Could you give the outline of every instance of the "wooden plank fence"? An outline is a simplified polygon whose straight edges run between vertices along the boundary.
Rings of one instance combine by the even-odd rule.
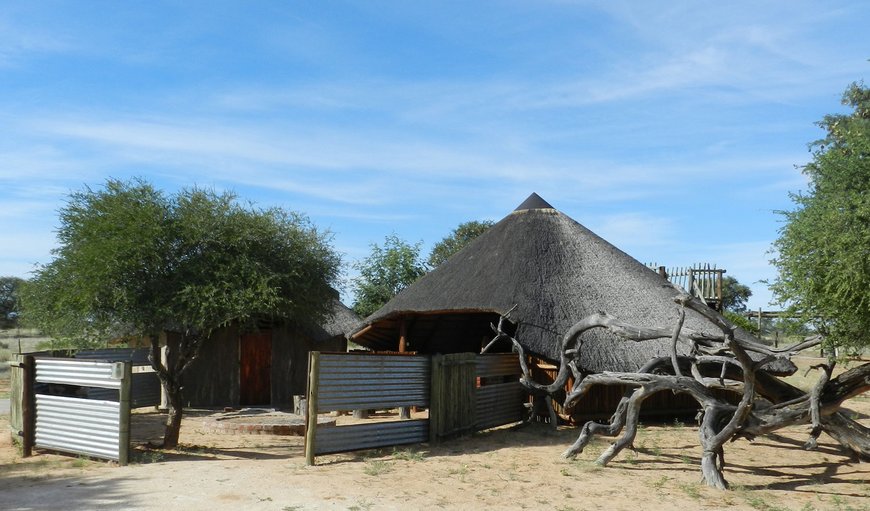
[[[679,286],[691,295],[700,299],[706,304],[717,310],[721,311],[722,305],[722,284],[723,276],[726,270],[717,268],[709,263],[697,263],[693,265],[684,267],[679,266],[668,268],[664,266],[660,266],[655,263],[648,263],[648,267],[662,275],[672,283]]]

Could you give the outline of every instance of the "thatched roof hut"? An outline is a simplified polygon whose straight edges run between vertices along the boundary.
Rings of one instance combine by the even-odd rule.
[[[675,327],[681,307],[673,301],[680,291],[658,274],[550,205],[534,193],[515,210],[445,262],[400,293],[379,310],[364,320],[361,327],[350,336],[353,342],[377,350],[397,350],[403,333],[408,351],[439,352],[479,351],[482,343],[493,337],[489,325],[516,305],[509,317],[516,329],[515,336],[530,353],[558,362],[561,337],[574,323],[595,312],[603,311],[629,323],[647,327]],[[664,339],[637,343],[621,341],[601,328],[584,334],[581,362],[582,368],[590,372],[636,370],[654,356],[669,354],[669,341]],[[688,309],[684,328],[714,334],[721,333],[710,321]],[[683,344],[678,349],[685,354],[689,347]]]

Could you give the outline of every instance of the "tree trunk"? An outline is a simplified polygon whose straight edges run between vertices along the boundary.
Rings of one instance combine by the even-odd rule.
[[[167,339],[166,347],[166,360],[164,365],[160,355],[159,336],[155,334],[150,336],[151,348],[149,358],[154,369],[168,398],[168,413],[165,425],[163,442],[158,447],[170,449],[177,447],[178,443],[183,413],[183,395],[181,381],[181,376],[196,357],[203,336],[184,336],[178,343]]]
[[[165,425],[162,447],[166,449],[173,449],[177,447],[179,438],[183,412],[183,407],[182,394],[180,386],[172,386],[175,387],[167,391],[169,404],[167,419]]]

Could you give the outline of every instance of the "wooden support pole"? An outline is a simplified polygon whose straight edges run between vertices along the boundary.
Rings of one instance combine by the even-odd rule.
[[[313,466],[315,463],[315,451],[316,433],[318,422],[319,371],[320,361],[320,352],[312,351],[309,354],[309,365],[306,414],[305,415],[305,453],[306,465]]]
[[[688,287],[687,292],[692,296],[698,296],[695,292],[694,285],[694,272],[692,268],[688,268],[688,278],[687,285]]]
[[[400,325],[399,350],[400,353],[405,353],[407,350],[407,319],[404,317],[402,317]],[[400,413],[400,419],[406,420],[411,418],[411,412],[409,407],[400,407],[399,411]]]
[[[759,339],[762,333],[761,331],[762,325],[762,311],[760,307],[759,306],[758,313],[757,322]]]
[[[430,435],[430,444],[435,444],[439,442],[443,419],[444,407],[442,390],[443,366],[443,360],[444,356],[439,354],[431,356],[430,385],[429,433]]]
[[[131,409],[132,369],[132,361],[121,362],[123,365],[123,375],[119,392],[119,459],[118,461],[120,466],[124,466],[128,464],[129,457],[130,437]]]
[[[405,353],[407,350],[407,321],[405,317],[402,317],[400,325],[399,342],[398,351],[401,353]]]
[[[24,357],[22,368],[23,373],[22,380],[22,457],[31,457],[35,443],[36,412],[34,388],[35,378],[35,359],[31,354]]]

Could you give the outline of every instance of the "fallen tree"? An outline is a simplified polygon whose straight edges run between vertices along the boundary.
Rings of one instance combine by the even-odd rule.
[[[870,364],[860,365],[831,379],[834,362],[821,365],[822,376],[809,393],[788,384],[764,369],[767,364],[820,344],[821,337],[811,337],[796,345],[775,350],[763,344],[735,337],[733,326],[695,299],[683,294],[677,300],[683,308],[675,328],[644,328],[630,325],[604,313],[593,314],[574,324],[562,339],[559,370],[553,383],[541,384],[532,379],[523,347],[519,341],[505,332],[504,323],[510,312],[502,317],[498,326],[492,326],[497,334],[484,351],[498,341],[509,340],[518,354],[523,373],[521,384],[534,396],[552,398],[573,377],[575,383],[564,399],[563,408],[570,413],[590,389],[597,385],[629,387],[608,423],[587,422],[581,428],[577,440],[563,453],[563,457],[571,458],[581,453],[595,435],[619,437],[596,461],[605,466],[624,449],[631,446],[636,435],[642,403],[651,395],[663,391],[689,394],[699,403],[699,440],[702,448],[701,467],[703,481],[709,486],[726,489],[724,444],[741,438],[751,439],[791,425],[812,424],[812,429],[805,447],[812,450],[820,433],[826,432],[853,456],[870,458],[870,430],[840,412],[841,403],[870,389]],[[636,372],[607,372],[587,375],[579,365],[583,333],[596,328],[606,329],[626,342],[641,342],[653,339],[671,338],[671,356],[654,358]],[[719,327],[721,334],[713,335],[682,329],[687,307],[699,312]],[[681,338],[691,344],[690,355],[678,355],[676,347]],[[725,389],[738,394],[739,400],[735,405],[715,389]]]

